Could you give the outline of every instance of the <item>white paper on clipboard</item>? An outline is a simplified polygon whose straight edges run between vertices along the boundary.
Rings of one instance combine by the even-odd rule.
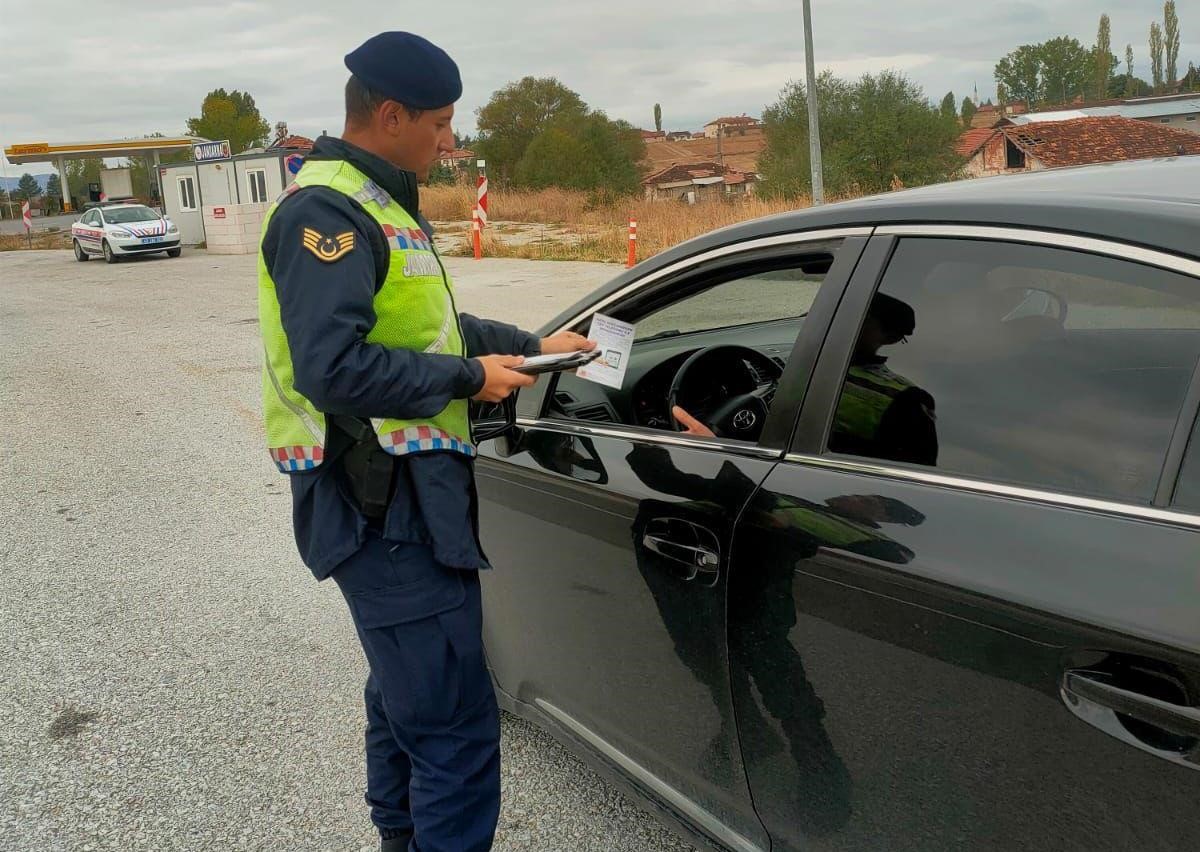
[[[600,355],[597,359],[577,370],[576,375],[584,379],[616,389],[621,388],[627,369],[633,343],[635,326],[601,314],[595,314],[587,338],[596,342]]]

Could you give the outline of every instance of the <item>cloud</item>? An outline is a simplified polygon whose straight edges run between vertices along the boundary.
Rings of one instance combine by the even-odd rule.
[[[462,67],[466,92],[458,107],[459,130],[472,131],[476,109],[505,84],[526,75],[557,77],[596,108],[640,126],[650,126],[653,104],[660,103],[669,129],[697,129],[717,114],[760,113],[789,81],[804,78],[804,58],[800,4],[794,0],[657,0],[612,0],[603,4],[541,0],[500,0],[438,4],[368,0],[202,1],[136,8],[136,14],[115,13],[111,5],[47,0],[0,5],[0,32],[5,33],[5,61],[0,66],[0,144],[181,132],[207,92],[218,87],[250,91],[269,122],[285,120],[295,133],[339,132],[345,53],[376,31],[413,28],[446,48]],[[817,66],[848,78],[890,67],[906,72],[934,101],[952,89],[960,99],[978,85],[981,96],[991,96],[994,63],[1013,47],[1066,33],[1090,45],[1101,10],[1090,0],[947,6],[942,0],[849,0],[813,5]],[[1133,42],[1140,74],[1145,74],[1149,21],[1161,18],[1161,0],[1131,0],[1111,11],[1115,52]],[[1181,65],[1200,60],[1200,23],[1184,13]]]

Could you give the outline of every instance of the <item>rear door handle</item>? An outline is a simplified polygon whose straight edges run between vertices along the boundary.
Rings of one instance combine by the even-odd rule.
[[[719,563],[719,555],[705,547],[679,544],[648,533],[643,536],[643,543],[646,548],[666,558],[681,562],[697,569],[715,569]]]
[[[1082,720],[1119,739],[1142,750],[1200,771],[1200,708],[1172,703],[1119,687],[1108,681],[1108,674],[1083,670],[1070,670],[1063,675],[1061,686],[1062,696],[1069,710]],[[1132,719],[1173,736],[1179,743],[1179,748],[1163,748],[1140,737],[1120,720],[1122,716]]]
[[[641,544],[645,549],[685,568],[678,576],[686,582],[697,578],[703,585],[713,585],[717,582],[720,562],[719,541],[713,533],[698,525],[678,518],[657,518],[648,523],[641,538]]]

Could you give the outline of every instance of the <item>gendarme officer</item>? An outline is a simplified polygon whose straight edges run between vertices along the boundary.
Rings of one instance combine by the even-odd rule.
[[[515,327],[458,313],[451,282],[418,207],[418,186],[438,158],[453,148],[452,117],[463,88],[457,66],[444,51],[416,35],[391,31],[374,37],[347,55],[346,120],[342,138],[320,137],[292,185],[267,213],[258,273],[261,334],[266,355],[263,382],[265,424],[270,455],[292,482],[294,533],[301,557],[319,580],[332,575],[347,601],[371,671],[365,687],[367,798],[384,850],[462,851],[490,849],[500,809],[498,711],[482,651],[479,570],[488,567],[478,540],[468,399],[499,401],[534,379],[511,370],[526,356],[587,348],[592,344],[575,334],[540,339]]]

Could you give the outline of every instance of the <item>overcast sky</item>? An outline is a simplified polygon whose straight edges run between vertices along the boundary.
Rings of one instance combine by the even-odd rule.
[[[288,0],[189,0],[172,3],[113,3],[106,0],[0,0],[0,145],[180,133],[209,90],[220,87],[250,91],[268,122],[286,121],[293,133],[341,132],[343,55],[375,32],[401,28],[423,34],[446,49],[461,67],[465,88],[455,129],[473,132],[475,111],[500,86],[526,75],[557,77],[593,107],[642,127],[653,127],[653,103],[662,103],[665,129],[698,130],[709,119],[726,114],[760,114],[790,80],[804,78],[801,0],[587,0],[423,0]],[[1162,18],[1162,0],[1042,0],[971,4],[941,0],[813,0],[816,65],[846,78],[891,67],[907,73],[935,101],[952,89],[960,102],[978,84],[981,99],[994,95],[993,66],[1004,53],[1019,45],[1066,34],[1092,45],[1101,12],[1111,14],[1113,51],[1123,57],[1126,42],[1135,45],[1135,74],[1149,78],[1148,35],[1150,21]],[[1183,43],[1179,59],[1181,75],[1190,60],[1200,64],[1200,5],[1178,2]],[[50,168],[8,166],[10,175]]]

